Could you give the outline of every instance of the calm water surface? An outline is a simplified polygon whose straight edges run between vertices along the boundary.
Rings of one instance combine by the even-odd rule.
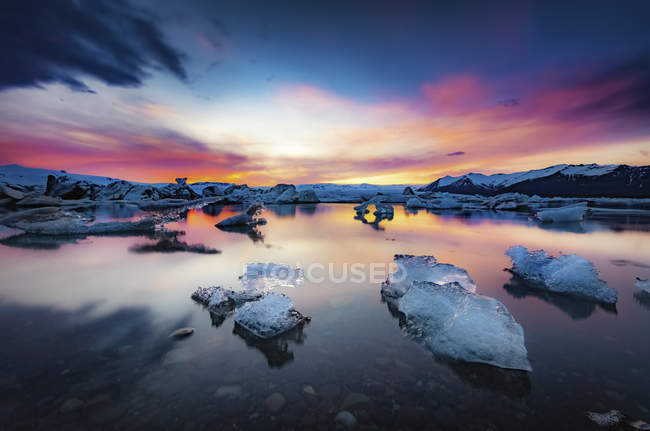
[[[397,206],[394,220],[373,224],[355,220],[352,205],[317,205],[269,207],[261,238],[215,229],[215,222],[240,211],[226,206],[222,211],[191,210],[183,220],[167,227],[187,232],[179,239],[220,249],[222,254],[160,253],[132,253],[130,246],[154,241],[144,237],[95,237],[0,245],[0,321],[3,333],[0,351],[0,429],[335,429],[334,416],[343,408],[355,414],[361,429],[593,429],[583,416],[586,410],[620,409],[631,418],[650,420],[650,295],[642,295],[634,285],[635,277],[650,278],[650,230],[637,219],[592,222],[549,229],[516,214],[409,214]],[[189,297],[197,286],[237,287],[244,263],[273,262],[308,267],[311,263],[332,264],[337,276],[350,263],[389,265],[395,253],[432,254],[440,261],[465,268],[477,284],[477,292],[501,300],[524,329],[529,358],[535,371],[528,373],[437,360],[401,331],[398,320],[381,300],[379,283],[307,282],[300,287],[278,289],[292,298],[297,309],[313,318],[309,325],[280,339],[260,344],[236,332],[231,317],[220,323]],[[553,253],[578,253],[593,262],[609,285],[618,289],[620,300],[615,308],[534,292],[502,269],[511,266],[503,251],[516,244]],[[287,401],[278,413],[270,413],[263,400],[278,391]],[[177,342],[167,338],[171,331],[183,326],[195,327],[195,335]],[[137,217],[127,210],[99,210],[97,219]],[[82,400],[84,406],[66,414],[60,411],[63,404],[72,399]],[[214,395],[218,389],[232,394],[222,399]],[[318,395],[303,392],[308,384]]]

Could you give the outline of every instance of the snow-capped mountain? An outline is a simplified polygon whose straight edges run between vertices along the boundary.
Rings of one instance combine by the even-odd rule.
[[[650,166],[604,165],[591,164],[587,165],[575,165],[559,164],[547,168],[509,174],[501,174],[486,175],[478,173],[470,173],[459,177],[445,176],[417,190],[423,192],[445,192],[465,194],[493,195],[511,192],[517,192],[530,195],[580,197],[592,196],[607,197],[650,197]]]

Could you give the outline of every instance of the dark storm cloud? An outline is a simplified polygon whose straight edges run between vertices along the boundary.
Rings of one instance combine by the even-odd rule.
[[[54,0],[46,2],[35,0],[22,0],[5,4],[0,19],[0,49],[5,60],[0,72],[0,90],[15,87],[39,87],[43,84],[59,82],[74,90],[92,92],[83,81],[83,77],[92,77],[111,85],[132,87],[139,86],[148,75],[148,69],[166,70],[182,80],[187,79],[183,63],[184,56],[165,41],[161,31],[151,17],[119,0],[76,1],[68,0]]]
[[[455,151],[457,152],[452,152],[445,155],[447,156],[460,156],[465,154],[465,152],[463,151]]]

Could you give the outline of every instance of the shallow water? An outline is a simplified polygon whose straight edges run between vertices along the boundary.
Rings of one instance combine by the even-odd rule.
[[[238,208],[191,210],[185,219],[167,227],[185,231],[182,241],[203,244],[223,251],[215,256],[189,253],[133,253],[131,246],[155,241],[144,237],[94,237],[46,242],[34,240],[0,246],[0,320],[3,329],[0,368],[0,429],[111,429],[334,429],[334,416],[343,408],[355,415],[361,427],[400,429],[593,429],[583,416],[586,410],[620,409],[631,418],[650,421],[650,295],[641,295],[634,285],[635,277],[650,278],[650,231],[638,219],[604,220],[560,227],[541,226],[516,213],[408,213],[396,206],[394,219],[376,224],[355,220],[352,205],[321,204],[269,207],[264,215],[269,224],[260,228],[263,238],[215,229],[214,223],[238,212]],[[290,296],[297,309],[313,318],[309,325],[280,339],[261,344],[238,334],[231,318],[212,322],[209,312],[189,298],[196,286],[237,287],[246,262],[277,262],[308,268],[320,263],[326,268],[315,275],[327,274],[330,263],[338,280],[351,263],[362,264],[366,274],[382,280],[395,253],[425,254],[466,269],[477,284],[477,292],[501,300],[523,328],[533,373],[513,372],[491,367],[446,362],[435,358],[401,331],[398,319],[381,299],[378,282],[307,281],[300,287],[276,289]],[[510,265],[504,250],[515,244],[554,253],[577,253],[594,262],[604,280],[620,292],[616,308],[533,291],[503,270]],[[263,400],[278,391],[287,401],[278,413],[270,413]],[[186,325],[197,329],[193,336],[176,342],[167,338],[169,332]],[[61,405],[71,399],[83,400],[83,407],[62,414]],[[130,217],[135,214],[102,212],[102,217]],[[219,388],[234,395],[222,399],[214,396]],[[304,393],[306,384],[318,395]]]

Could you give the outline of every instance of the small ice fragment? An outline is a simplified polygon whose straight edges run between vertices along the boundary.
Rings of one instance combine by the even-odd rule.
[[[276,336],[292,329],[302,322],[306,321],[306,317],[294,309],[291,299],[284,295],[275,293],[268,293],[258,300],[246,303],[237,310],[234,317],[235,322],[257,336],[266,339]]]
[[[196,291],[192,293],[191,298],[196,301],[204,305],[208,305],[212,296],[220,287],[215,286],[213,287],[208,287],[206,288],[198,287]]]

